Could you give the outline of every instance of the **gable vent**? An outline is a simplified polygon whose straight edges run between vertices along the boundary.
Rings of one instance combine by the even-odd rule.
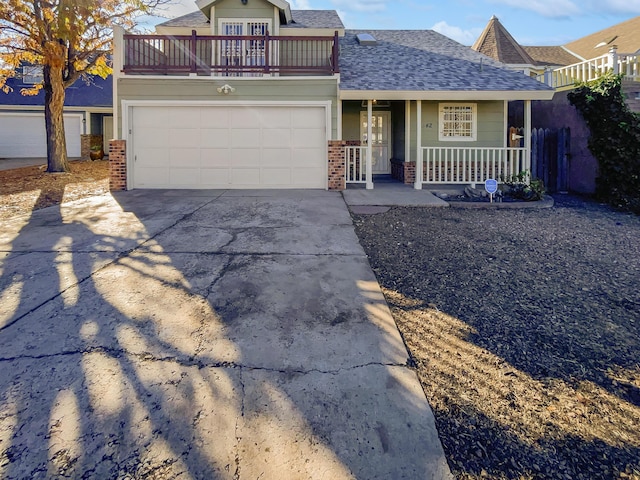
[[[360,45],[367,46],[376,45],[377,43],[376,39],[370,34],[368,33],[361,33],[356,36],[357,40]]]

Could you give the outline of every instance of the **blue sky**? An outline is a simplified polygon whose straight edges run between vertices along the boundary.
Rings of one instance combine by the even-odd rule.
[[[462,0],[429,1],[407,0],[288,0],[293,9],[333,9],[338,11],[347,28],[396,29],[432,29],[444,34],[464,44],[471,45],[483,30],[492,15],[496,16],[521,45],[561,45],[634,17],[640,15],[640,0],[484,0],[478,1]],[[196,10],[194,0],[175,0],[167,14],[171,18]]]

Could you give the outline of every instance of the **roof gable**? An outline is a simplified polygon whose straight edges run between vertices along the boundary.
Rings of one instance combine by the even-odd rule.
[[[501,23],[496,16],[493,16],[488,23],[483,32],[473,45],[472,49],[505,64],[516,65],[534,65],[535,61],[531,57],[518,43]]]
[[[264,0],[269,3],[270,3],[280,10],[281,15],[283,18],[283,23],[287,23],[291,22],[291,13],[290,6],[288,2],[284,0]],[[196,5],[208,18],[212,7],[226,0],[196,0]]]

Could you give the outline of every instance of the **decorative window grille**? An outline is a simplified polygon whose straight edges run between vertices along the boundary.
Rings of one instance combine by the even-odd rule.
[[[471,104],[440,104],[439,113],[439,141],[475,141],[477,137],[477,104],[469,103]]]

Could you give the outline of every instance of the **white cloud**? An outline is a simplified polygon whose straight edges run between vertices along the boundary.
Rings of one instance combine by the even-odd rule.
[[[474,28],[469,30],[464,30],[459,27],[448,25],[444,20],[435,24],[431,29],[463,44],[468,46],[472,45],[482,32],[482,29],[478,28]]]
[[[311,8],[310,3],[309,5],[309,0],[290,0],[289,2],[291,9],[298,10],[310,10]]]
[[[537,13],[545,17],[554,18],[558,18],[569,17],[585,13],[585,4],[579,7],[571,0],[530,0],[526,1],[518,0],[495,0],[495,3],[507,5],[519,9],[529,10]]]
[[[640,0],[612,0],[608,1],[600,1],[596,2],[592,1],[588,2],[592,9],[599,12],[622,13],[640,14]]]
[[[331,0],[334,5],[341,7],[345,10],[349,11],[366,12],[370,13],[377,12],[381,12],[385,10],[387,6],[388,0]]]
[[[198,9],[196,5],[194,0],[172,0],[170,3],[158,9],[158,13],[164,17],[170,19],[179,17],[186,14],[194,12]]]

